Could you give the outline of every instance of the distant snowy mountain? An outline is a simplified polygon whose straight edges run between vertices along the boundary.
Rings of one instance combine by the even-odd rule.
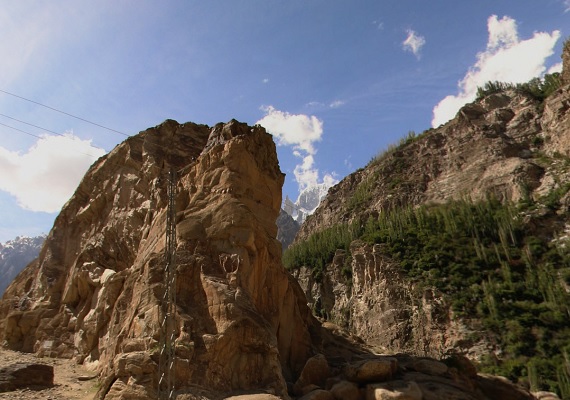
[[[330,184],[322,183],[303,190],[300,194],[296,202],[292,202],[287,195],[283,205],[283,210],[299,223],[302,223],[307,216],[312,214],[317,208],[323,198],[327,195]]]
[[[45,235],[31,238],[29,237],[17,237],[13,240],[8,241],[4,244],[0,243],[0,296],[3,295],[4,291],[21,270],[25,268],[28,264],[38,256],[42,245],[45,239]]]

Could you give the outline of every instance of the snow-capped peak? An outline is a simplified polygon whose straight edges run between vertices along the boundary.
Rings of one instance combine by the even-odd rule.
[[[287,195],[283,205],[283,210],[299,223],[302,223],[306,217],[314,212],[324,197],[326,196],[331,185],[326,183],[321,183],[304,189],[299,195],[296,202],[292,202]]]

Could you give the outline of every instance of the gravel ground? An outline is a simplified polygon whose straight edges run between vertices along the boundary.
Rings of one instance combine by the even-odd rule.
[[[4,366],[19,362],[30,362],[46,364],[54,366],[54,386],[46,388],[27,388],[9,392],[0,393],[0,400],[8,399],[19,400],[30,400],[34,399],[55,400],[93,400],[95,394],[97,390],[98,382],[96,378],[85,380],[84,379],[95,377],[95,372],[88,371],[73,361],[68,359],[38,358],[33,354],[16,352],[0,348],[0,366]]]

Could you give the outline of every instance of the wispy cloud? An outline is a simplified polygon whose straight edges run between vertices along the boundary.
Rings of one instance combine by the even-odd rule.
[[[24,26],[20,26],[20,20],[13,9],[10,4],[0,10],[0,34],[3,39],[0,43],[0,51],[4,54],[10,54],[10,57],[3,57],[0,61],[0,68],[3,72],[0,81],[1,87],[6,87],[14,80],[27,72],[29,67],[33,65],[38,59],[42,59],[40,54],[43,48],[47,47],[50,39],[53,39],[54,33],[58,28],[45,24],[45,16],[41,8],[27,10],[29,13],[24,21]]]
[[[352,156],[350,154],[344,161],[344,165],[350,170],[354,169],[351,161]]]
[[[15,197],[20,207],[31,211],[52,212],[57,212],[71,196],[88,168],[97,158],[105,154],[105,150],[91,146],[90,140],[82,140],[70,133],[61,136],[45,135],[40,139],[24,154],[10,151],[0,146],[0,189],[9,193]]]
[[[419,60],[420,57],[420,52],[423,47],[426,43],[426,41],[424,37],[418,34],[414,31],[408,28],[407,33],[408,35],[406,39],[402,42],[402,46],[405,51],[409,51],[413,53]]]
[[[345,103],[345,101],[340,100],[336,100],[332,102],[329,105],[330,108],[338,108],[344,105]]]
[[[565,13],[570,11],[570,0],[564,0],[563,2],[564,8],[565,6],[565,11],[564,11]]]
[[[376,20],[375,20],[371,23],[376,26],[378,30],[383,30],[384,28],[384,22]]]
[[[265,106],[261,108],[266,115],[256,123],[265,127],[276,139],[278,145],[292,146],[294,155],[300,159],[300,163],[297,164],[294,169],[294,175],[299,187],[300,191],[319,184],[319,171],[315,166],[314,156],[316,152],[315,144],[322,139],[323,131],[323,122],[315,116],[310,116],[303,114],[293,114],[275,109],[273,106]],[[323,178],[323,182],[328,183],[335,178],[330,174],[326,174]]]
[[[458,95],[448,95],[434,107],[433,112],[432,126],[436,127],[450,120],[463,105],[474,100],[476,96],[477,88],[490,81],[497,81],[517,83],[525,82],[544,73],[546,69],[545,60],[554,53],[554,47],[560,36],[560,32],[556,30],[551,33],[541,32],[535,32],[532,38],[525,40],[519,40],[516,21],[507,15],[500,19],[494,14],[488,19],[488,30],[489,34],[486,50],[477,54],[477,61],[467,72],[463,79],[458,84]]]
[[[322,107],[325,105],[321,102],[316,101],[312,101],[310,102],[305,104],[305,107]]]
[[[270,79],[268,78],[264,78],[262,81],[262,83],[266,84],[270,82]]]

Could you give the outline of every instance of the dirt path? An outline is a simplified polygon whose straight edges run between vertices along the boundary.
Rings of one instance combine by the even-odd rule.
[[[0,348],[0,366],[4,366],[19,362],[32,362],[50,365],[54,367],[54,387],[38,389],[20,389],[16,391],[0,393],[0,400],[8,399],[29,400],[35,399],[54,400],[93,400],[98,387],[98,381],[96,378],[87,380],[79,380],[94,377],[94,373],[85,369],[71,360],[65,359],[41,358],[36,358],[33,354],[16,352]]]

